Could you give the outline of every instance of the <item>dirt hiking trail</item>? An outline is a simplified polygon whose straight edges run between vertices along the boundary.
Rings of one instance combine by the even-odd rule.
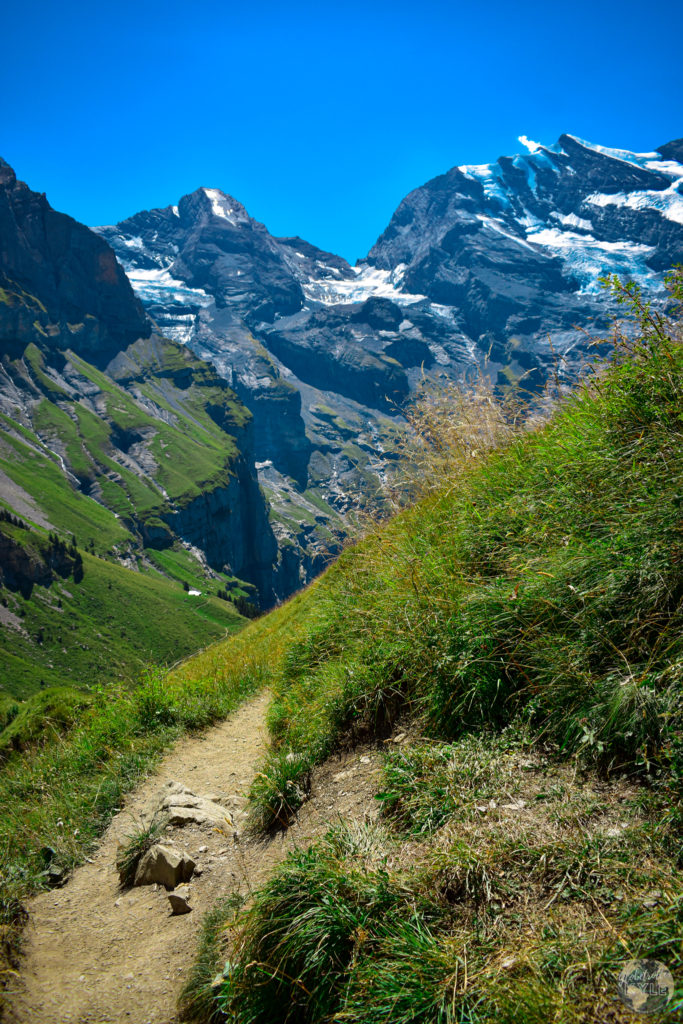
[[[264,843],[242,838],[248,789],[267,747],[265,716],[270,695],[263,693],[240,707],[230,718],[202,734],[180,740],[150,776],[127,799],[109,827],[91,861],[77,869],[63,888],[42,893],[29,902],[21,975],[10,997],[9,1022],[20,1024],[176,1024],[176,1000],[188,977],[202,917],[218,897],[237,891],[245,894],[263,883],[290,848],[307,845],[341,815],[352,820],[374,815],[373,798],[379,758],[373,749],[359,749],[332,759],[313,774],[311,797],[288,832]],[[117,845],[132,833],[155,804],[162,786],[172,780],[200,795],[212,794],[233,814],[234,826],[219,830],[214,824],[170,826],[161,839],[193,857],[202,872],[190,884],[192,913],[173,917],[164,887],[147,886],[121,891],[115,865]]]

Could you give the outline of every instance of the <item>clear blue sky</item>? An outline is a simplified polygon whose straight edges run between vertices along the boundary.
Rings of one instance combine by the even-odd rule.
[[[0,153],[34,189],[46,192],[52,205],[90,224],[111,223],[144,208],[167,205],[203,184],[233,194],[275,234],[298,234],[353,261],[366,253],[406,192],[456,164],[488,162],[519,149],[518,134],[549,144],[564,131],[607,145],[644,151],[683,134],[683,8],[673,0],[641,2],[490,0],[484,2],[383,0],[243,2],[124,0],[113,3],[42,0],[5,5],[0,32],[0,84],[4,95]]]

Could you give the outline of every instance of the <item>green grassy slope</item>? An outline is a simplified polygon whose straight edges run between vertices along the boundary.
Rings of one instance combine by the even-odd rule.
[[[35,586],[29,599],[8,590],[0,591],[9,611],[20,619],[21,626],[1,625],[3,646],[2,690],[23,699],[41,687],[54,685],[103,686],[115,680],[135,681],[147,664],[169,665],[222,636],[225,630],[233,632],[245,622],[232,605],[212,595],[190,596],[178,583],[157,574],[131,572],[117,563],[83,554],[84,577],[78,584],[72,578],[55,580],[49,588]]]
[[[169,500],[181,507],[227,474],[238,450],[235,439],[249,419],[249,414],[208,367],[177,344],[155,337],[137,342],[119,358],[114,372],[128,385],[127,389],[71,352],[67,358],[71,382],[75,374],[88,393],[88,404],[55,390],[56,369],[50,366],[50,354],[30,345],[23,358],[32,380],[47,395],[33,412],[33,426],[49,445],[55,441],[65,450],[65,458],[72,471],[84,484],[100,483],[105,504],[120,515],[141,519],[152,510],[162,511]],[[131,445],[140,445],[154,459],[154,468],[135,472],[127,468],[117,449],[127,452]],[[144,409],[144,400],[153,405],[154,415]],[[109,472],[114,479],[103,479]]]
[[[0,617],[0,691],[22,698],[51,685],[102,685],[114,678],[135,678],[146,663],[170,664],[243,624],[233,606],[217,597],[218,593],[247,598],[252,588],[227,574],[209,574],[188,547],[174,538],[162,519],[170,508],[180,508],[228,477],[250,415],[208,366],[171,341],[155,337],[137,342],[119,357],[109,376],[72,353],[56,353],[38,339],[13,360],[5,358],[5,372],[29,399],[16,416],[0,416],[0,472],[6,482],[0,493],[0,506],[21,515],[26,531],[0,524],[21,545],[40,554],[52,530],[68,542],[72,536],[85,556],[83,580],[59,579],[23,590],[15,585],[0,586],[0,599],[6,610]],[[144,547],[150,529],[168,547],[160,550]],[[188,596],[187,588],[203,591],[200,598]]]
[[[340,825],[309,851],[294,854],[231,924],[229,962],[220,996],[189,992],[188,1007],[236,1022],[468,1022],[627,1021],[632,1013],[617,996],[617,975],[627,960],[652,957],[667,964],[678,984],[672,1007],[683,998],[683,863],[680,857],[683,822],[683,355],[676,324],[666,324],[625,291],[634,304],[641,341],[622,344],[612,365],[567,401],[547,427],[511,438],[486,457],[474,432],[465,469],[460,461],[442,487],[344,555],[323,579],[299,637],[287,646],[270,713],[273,748],[252,792],[258,827],[282,827],[305,797],[309,769],[343,740],[387,736],[398,716],[414,718],[415,741],[384,760],[383,823],[363,828]]]
[[[683,663],[682,491],[683,483],[683,357],[680,343],[652,333],[631,353],[570,398],[546,428],[521,434],[490,455],[466,459],[471,467],[350,551],[331,569],[311,614],[306,636],[290,649],[271,715],[275,745],[272,768],[258,796],[266,822],[287,804],[286,783],[326,753],[344,730],[381,732],[401,708],[423,715],[433,733],[449,738],[486,725],[501,727],[520,715],[568,755],[578,750],[602,766],[644,768],[655,758],[670,766],[681,765],[680,686]]]

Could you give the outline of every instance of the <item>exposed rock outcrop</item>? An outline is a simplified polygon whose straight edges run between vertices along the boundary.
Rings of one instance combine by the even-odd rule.
[[[195,862],[188,856],[182,853],[174,847],[163,844],[155,844],[141,858],[137,867],[134,880],[134,885],[139,886],[159,884],[170,890],[183,883],[189,882],[194,872]]]
[[[0,158],[0,351],[17,344],[23,347],[35,335],[47,337],[54,347],[70,348],[99,363],[140,337],[150,335],[150,323],[112,249],[88,228],[69,217],[52,209],[45,196],[32,191],[17,179],[11,167]]]

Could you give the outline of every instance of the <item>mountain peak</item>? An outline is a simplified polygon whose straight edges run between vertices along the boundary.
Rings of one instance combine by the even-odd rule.
[[[16,181],[16,175],[12,167],[0,156],[0,184],[5,185],[13,185]]]
[[[683,138],[678,138],[658,147],[658,151],[664,159],[678,162],[683,164]]]
[[[219,189],[203,186],[190,195],[183,199],[197,199],[203,208],[207,209],[213,217],[226,221],[234,226],[251,222],[251,218],[243,205],[233,197]],[[180,205],[182,209],[183,200],[182,199]]]

